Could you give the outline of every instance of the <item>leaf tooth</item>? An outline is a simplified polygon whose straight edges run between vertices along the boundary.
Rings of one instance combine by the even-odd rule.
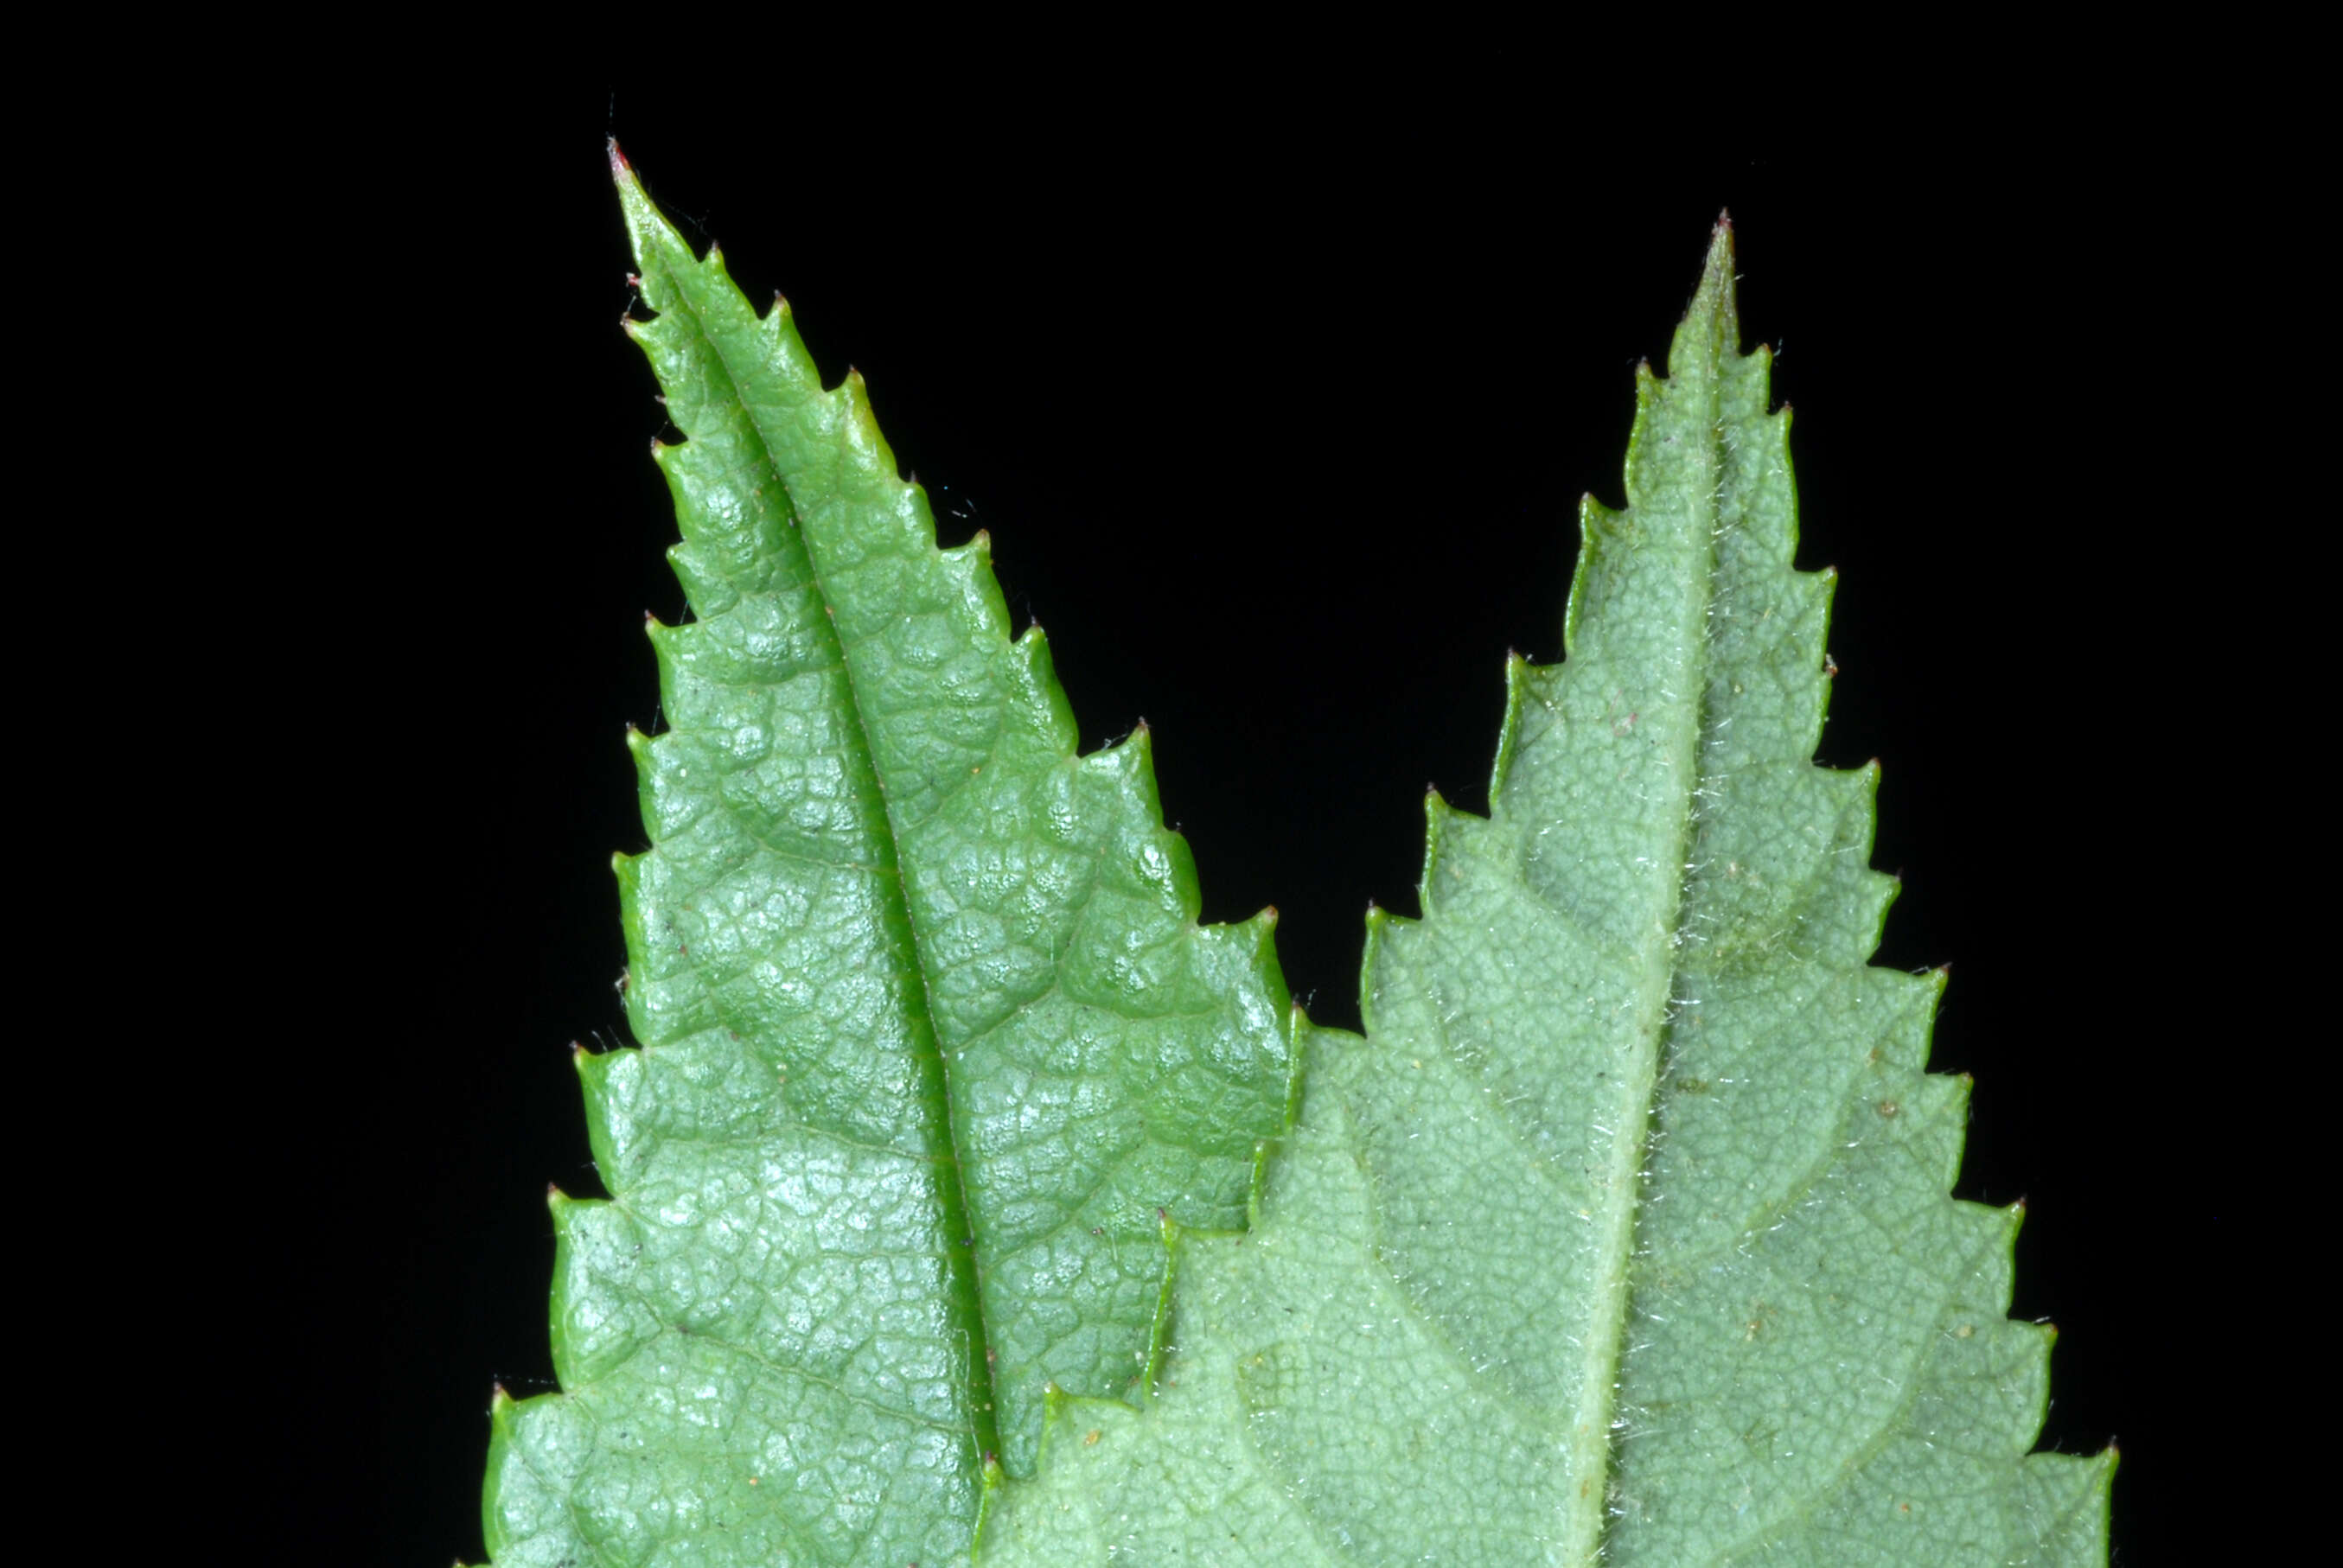
[[[643,1256],[643,1234],[625,1207],[605,1200],[574,1200],[557,1194],[550,1201],[557,1245],[550,1314],[553,1358],[557,1376],[565,1389],[576,1390],[608,1373],[634,1353],[645,1337],[658,1331],[639,1295],[638,1274]]]
[[[1489,779],[1488,792],[1492,819],[1497,819],[1502,816],[1504,786],[1519,735],[1525,695],[1528,691],[1532,665],[1520,653],[1509,650],[1503,669],[1504,700],[1501,729]],[[1565,647],[1569,638],[1565,628]]]
[[[1078,759],[1082,768],[1111,777],[1131,777],[1137,787],[1148,792],[1141,798],[1152,800],[1154,784],[1149,754],[1151,748],[1151,728],[1142,716],[1129,731]],[[1144,773],[1143,782],[1138,778]]]
[[[1634,372],[1634,414],[1623,467],[1623,486],[1628,506],[1622,511],[1604,510],[1604,518],[1624,531],[1632,527],[1632,516],[1644,499],[1643,476],[1646,470],[1648,437],[1657,423],[1656,415],[1667,385],[1653,369],[1648,359],[1639,359]],[[1595,541],[1591,537],[1582,546],[1582,556]]]
[[[635,1054],[622,1049],[597,1053],[578,1043],[572,1043],[572,1067],[578,1078],[586,1110],[589,1149],[606,1191],[618,1191],[624,1169],[618,1129],[613,1126],[614,1075]]]
[[[1014,675],[1021,687],[1021,699],[1040,721],[1044,734],[1057,749],[1071,758],[1079,744],[1079,729],[1068,698],[1055,676],[1051,647],[1044,628],[1036,621],[1011,642]],[[986,537],[980,532],[970,547]]]
[[[641,854],[615,853],[610,861],[618,888],[628,976],[647,979],[656,973],[646,930],[646,906],[645,873],[652,859],[651,851]],[[653,1011],[650,1003],[652,986],[621,980],[621,992],[629,1029],[635,1039],[648,1048],[661,1043],[675,1033],[665,1016]]]
[[[872,498],[883,498],[887,490],[910,488],[901,477],[896,458],[877,421],[865,380],[859,369],[850,366],[843,381],[832,396],[842,414],[838,427],[842,453],[862,492]],[[932,547],[933,530],[930,523],[928,543]]]
[[[1968,1128],[1968,1087],[1960,1078],[1916,1071],[1900,1084],[1865,1085],[1857,1108],[1850,1111],[1855,1121],[1855,1137],[1869,1137],[1886,1129],[1924,1166],[1938,1194],[1949,1190],[1961,1173],[1961,1136]]]
[[[1415,923],[1393,914],[1371,900],[1365,916],[1365,936],[1361,965],[1359,1001],[1363,1023],[1371,1036],[1377,1031],[1380,997],[1375,982],[1381,968],[1377,959],[1387,935],[1396,927],[1403,928]]]
[[[988,528],[980,528],[962,545],[946,548],[939,548],[938,554],[949,561],[971,554],[989,560],[992,542]],[[921,495],[926,493],[921,487]]]
[[[669,547],[665,557],[685,591],[688,602],[700,618],[713,618],[733,608],[741,596],[728,574],[726,561],[708,546],[687,540]]]
[[[765,368],[775,377],[788,394],[804,401],[823,397],[820,375],[799,328],[791,305],[777,292],[770,307],[755,320],[754,333],[762,351]]]
[[[1926,1164],[1937,1191],[1948,1191],[1957,1179],[1971,1089],[1966,1078],[1916,1072],[1900,1091],[1891,1088],[1870,1101],[1873,1126],[1892,1122],[1917,1158]]]
[[[2016,1275],[2015,1247],[2026,1213],[2026,1201],[2022,1198],[2010,1204],[1996,1206],[1963,1200],[1948,1205],[1953,1220],[1972,1236],[1973,1261],[1969,1273],[1962,1282],[1963,1306],[1988,1321],[1976,1324],[2011,1339],[2038,1325],[2015,1323],[2005,1317],[2013,1298]],[[2033,1339],[2028,1360],[2047,1355],[2037,1332],[2025,1337]],[[2040,1425],[2038,1411],[2032,1426]]]
[[[959,548],[935,552],[945,578],[960,598],[961,608],[971,623],[970,636],[1012,641],[1011,620],[990,561],[990,535],[981,535]],[[924,491],[916,487],[905,487],[920,549],[934,550],[934,524]]]
[[[1449,819],[1458,815],[1443,799],[1434,786],[1428,785],[1423,799],[1425,828],[1425,847],[1417,886],[1420,910],[1428,914],[1433,907],[1433,890],[1442,850],[1443,827]]]
[[[776,289],[770,307],[759,318],[759,329],[769,341],[769,347],[780,352],[785,342],[792,338],[802,342],[796,330],[793,307],[782,293]]]
[[[1281,916],[1274,905],[1266,906],[1242,920],[1198,925],[1201,937],[1213,943],[1229,944],[1247,968],[1259,964],[1276,965],[1274,933]],[[1282,1011],[1290,1002],[1283,993],[1282,978],[1272,968],[1271,977],[1278,981],[1279,999],[1276,1005]]]
[[[1925,1071],[1935,1016],[1944,992],[1944,972],[1936,970],[1916,975],[1866,965],[1850,977],[1851,983],[1876,996],[1882,1021],[1867,1050],[1867,1059],[1875,1074],[1889,1072],[1917,1075]]]
[[[2088,1457],[2046,1452],[2028,1455],[2020,1470],[2030,1493],[2028,1514],[2039,1543],[2039,1553],[2028,1561],[2060,1563],[2103,1563],[2107,1561],[2111,1480],[2120,1462],[2117,1445],[2112,1441],[2097,1455]]]
[[[1578,517],[1580,545],[1565,601],[1563,634],[1564,657],[1566,661],[1575,651],[1579,618],[1588,598],[1587,590],[1601,539],[1623,528],[1625,514],[1608,508],[1589,491],[1580,498]],[[1500,765],[1507,753],[1502,739],[1499,750]]]

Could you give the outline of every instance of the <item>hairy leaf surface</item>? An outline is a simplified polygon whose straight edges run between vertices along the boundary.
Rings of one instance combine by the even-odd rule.
[[[1311,1031],[1299,1121],[1275,1158],[1250,1233],[1181,1238],[1161,1386],[1143,1408],[1068,1400],[1053,1411],[1039,1483],[1009,1487],[987,1518],[984,1565],[1101,1563],[1572,1565],[1896,1564],[1939,1568],[2102,1563],[2111,1460],[2026,1455],[2044,1413],[2048,1331],[2006,1319],[2016,1213],[1953,1201],[1967,1085],[1924,1071],[1940,977],[1868,968],[1895,883],[1868,869],[1875,771],[1818,769],[1831,574],[1798,572],[1786,414],[1767,411],[1767,354],[1739,354],[1728,230],[1721,226],[1663,381],[1642,371],[1624,513],[1586,501],[1563,665],[1513,664],[1487,820],[1432,801],[1420,922],[1373,916],[1362,992],[1367,1035]]]
[[[1049,1386],[1105,1397],[1137,1384],[1167,1274],[1162,1214],[1222,1228],[1241,1222],[1258,1143],[1288,1117],[1291,1020],[1265,917],[1241,927],[1200,928],[1192,860],[1160,819],[1145,732],[1085,758],[1038,627],[1012,641],[984,540],[940,552],[925,494],[900,478],[857,376],[826,393],[782,303],[759,317],[710,255],[697,260],[613,153],[650,322],[631,323],[685,443],[656,447],[685,537],[670,555],[696,620],[652,629],[668,732],[633,738],[650,852],[618,861],[628,950],[628,1015],[641,1049],[579,1058],[594,1151],[610,1201],[554,1201],[559,1244],[551,1321],[561,1394],[497,1404],[484,1515],[499,1563],[900,1564],[966,1562],[993,1449],[1011,1474],[1031,1470]]]

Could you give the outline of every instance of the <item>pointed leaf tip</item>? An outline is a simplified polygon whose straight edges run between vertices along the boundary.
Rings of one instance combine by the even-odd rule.
[[[1734,279],[1734,253],[1733,232],[1729,213],[1721,213],[1712,233],[1711,243],[1706,255],[1698,296],[1704,298],[1720,298],[1730,307]]]
[[[1735,286],[1733,234],[1728,215],[1721,215],[1714,229],[1701,276],[1671,342],[1665,376],[1671,379],[1691,373],[1704,379],[1716,372],[1715,367],[1739,354],[1739,329]],[[1639,383],[1649,374],[1648,364],[1638,368]]]
[[[1073,723],[1038,642],[1014,655],[982,551],[939,557],[926,518],[908,518],[859,367],[834,397],[783,316],[757,315],[693,224],[689,238],[661,216],[615,143],[609,159],[650,322],[632,329],[689,439],[661,449],[695,560],[752,563],[755,585],[686,579],[690,617],[724,643],[721,658],[692,660],[679,642],[659,670],[672,745],[637,750],[653,847],[618,862],[634,980],[627,994],[634,1037],[655,1050],[705,983],[703,943],[662,939],[704,897],[786,898],[823,912],[824,930],[856,931],[801,966],[794,944],[774,949],[815,996],[887,1018],[882,1093],[821,1108],[854,1175],[824,1199],[826,1214],[910,1213],[959,1255],[908,1290],[925,1327],[875,1360],[924,1392],[855,1404],[851,1417],[820,1423],[806,1474],[857,1472],[848,1489],[886,1490],[875,1444],[926,1444],[940,1420],[972,1436],[900,1498],[890,1491],[857,1557],[965,1561],[980,1455],[1000,1455],[1022,1476],[1036,1465],[1044,1373],[1084,1398],[1119,1394],[1154,1328],[1159,1292],[1125,1284],[1151,1279],[1142,1207],[1075,1240],[1019,1230],[1033,1202],[1070,1210],[1091,1201],[1092,1175],[1037,1168],[1019,1151],[1025,1127],[993,1133],[971,1108],[1064,1022],[1052,988],[1005,1018],[925,984],[931,908],[997,904],[957,880],[964,821],[953,814],[905,825],[886,816],[884,792],[965,791],[990,841],[1071,846],[1101,862],[1135,845],[1148,870],[1168,856],[1180,900],[1140,900],[1102,925],[1080,902],[997,905],[1001,920],[1045,920],[1031,934],[1058,967],[1130,944],[1162,955],[1178,984],[1097,1030],[1138,1030],[1100,1088],[1131,1104],[1162,1103],[1192,1060],[1211,1077],[1212,1103],[1147,1121],[1148,1180],[1202,1228],[1227,1229],[1249,1213],[1254,1136],[1281,1129],[1291,1095],[1290,1044],[1267,1004],[1282,999],[1271,943],[1230,940],[1195,927],[1185,849],[1165,846],[1143,742],[1054,816],[1047,784],[1074,753]],[[749,1006],[725,1039],[705,1036],[706,1061],[726,1061],[727,1111],[655,1064],[661,1089],[637,1100],[621,1072],[585,1074],[604,1185],[622,1203],[635,1184],[749,1158],[798,1159],[810,1093],[775,1092],[765,1071],[776,1041],[810,1048],[800,1000]],[[911,605],[971,601],[985,613],[936,629],[1004,744],[978,769],[925,749],[927,718],[856,696],[893,689],[874,638]],[[820,696],[831,722],[820,734],[769,735],[772,764],[730,795],[697,757],[693,719],[762,700],[807,648],[821,649],[839,682]],[[580,1313],[632,1295],[604,1242],[633,1225],[661,1235],[678,1256],[701,1256],[703,1222],[565,1206],[578,1236],[561,1287]],[[852,878],[824,859],[739,864],[708,848],[815,809],[851,852]],[[608,1339],[594,1362],[602,1408],[662,1406],[671,1375]],[[1075,1337],[1048,1314],[1017,1311],[1020,1258],[1061,1260],[1079,1257]],[[744,1523],[709,1519],[705,1541],[770,1540],[770,1473]],[[677,1167],[649,1154],[719,1113],[731,1131]],[[792,1301],[807,1273],[778,1240],[756,1288]],[[786,1379],[800,1347],[777,1328],[759,1364]],[[536,1552],[588,1557],[557,1517]],[[831,763],[858,782],[835,809],[818,785]],[[882,582],[850,568],[882,547],[901,569]],[[1210,1113],[1231,1126],[1201,1149],[1182,1128]],[[832,489],[840,457],[887,483]],[[521,1488],[531,1455],[511,1446],[498,1462]],[[868,1043],[850,1031],[818,1049],[859,1053]],[[556,1405],[544,1419],[548,1442],[572,1430]],[[718,490],[758,503],[732,509],[706,504]],[[890,860],[898,873],[865,885],[860,876]],[[871,1245],[894,1247],[896,1232],[874,1227]]]

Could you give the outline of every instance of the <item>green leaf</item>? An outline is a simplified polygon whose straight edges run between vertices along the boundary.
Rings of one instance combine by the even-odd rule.
[[[1085,758],[1038,627],[1012,641],[984,540],[940,553],[925,494],[900,478],[858,377],[826,393],[782,303],[759,317],[711,254],[701,261],[659,216],[612,149],[650,321],[628,327],[652,363],[683,444],[657,447],[685,538],[670,555],[696,620],[652,629],[669,731],[633,738],[650,852],[619,859],[634,1050],[578,1058],[594,1151],[610,1201],[553,1201],[558,1248],[551,1322],[561,1394],[496,1404],[484,1513],[490,1553],[500,1563],[938,1564],[966,1561],[995,1449],[1011,1474],[1031,1470],[1049,1387],[1102,1397],[1136,1387],[1161,1312],[1167,1212],[1194,1225],[1240,1224],[1262,1140],[1288,1119],[1292,1020],[1265,916],[1241,927],[1199,928],[1195,871],[1183,841],[1161,827],[1145,732]]]
[[[607,1202],[558,1198],[553,1332],[560,1395],[496,1404],[485,1510],[490,1550],[505,1564],[1612,1564],[2103,1563],[2112,1460],[2026,1454],[2044,1411],[2048,1332],[2006,1320],[2016,1213],[1953,1201],[1966,1086],[1924,1071],[1941,980],[1867,968],[1894,886],[1867,868],[1875,773],[1818,769],[1830,576],[1798,572],[1785,415],[1767,412],[1766,355],[1740,355],[1724,227],[1661,380],[1642,374],[1624,513],[1586,504],[1563,666],[1513,665],[1487,820],[1431,802],[1422,921],[1371,916],[1362,1036],[1311,1029],[1283,995],[1267,920],[1200,929],[1193,867],[1157,809],[1144,735],[1083,759],[1038,629],[1012,640],[983,540],[940,553],[924,495],[899,478],[857,377],[824,393],[782,304],[760,317],[661,220],[617,165],[651,322],[633,324],[688,441],[656,451],[676,498],[691,625],[653,628],[669,732],[634,739],[652,851],[620,860],[636,1050],[578,1059]]]
[[[2112,1457],[2026,1456],[2044,1411],[2049,1331],[2006,1320],[2016,1213],[1953,1201],[1967,1084],[1924,1072],[1941,979],[1867,968],[1896,884],[1867,868],[1876,770],[1828,771],[1811,763],[1825,710],[1829,573],[1797,572],[1786,414],[1767,412],[1767,355],[1738,353],[1729,230],[1721,225],[1663,381],[1642,372],[1623,514],[1586,501],[1563,665],[1514,664],[1485,821],[1431,800],[1421,922],[1373,915],[1362,993],[1368,1036],[1311,1032],[1299,1121],[1276,1157],[1251,1232],[1182,1237],[1161,1388],[1143,1408],[1068,1400],[1054,1407],[1039,1483],[1008,1487],[986,1520],[985,1568],[1031,1563],[1765,1565],[2102,1563]]]

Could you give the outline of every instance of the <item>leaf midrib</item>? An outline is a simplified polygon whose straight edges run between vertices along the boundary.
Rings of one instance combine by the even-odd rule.
[[[824,613],[814,636],[835,657],[852,714],[860,757],[883,809],[895,875],[879,879],[913,941],[920,1001],[919,1022],[925,1035],[932,1076],[922,1095],[939,1111],[950,1151],[950,1160],[934,1161],[946,1210],[947,1249],[952,1233],[968,1237],[965,1269],[948,1252],[945,1267],[971,1312],[980,1338],[968,1358],[971,1432],[980,1456],[988,1462],[999,1450],[990,1363],[983,1348],[989,1342],[982,1293],[976,1284],[973,1231],[961,1171],[963,1153],[949,1087],[950,1070],[938,1032],[925,954],[927,946],[908,899],[900,869],[901,842],[885,779],[879,767],[856,674],[837,629],[822,565],[800,518],[797,499],[772,455],[772,444],[740,375],[717,337],[708,330],[696,300],[676,269],[661,257],[677,301],[701,343],[722,368],[757,444],[755,460],[788,501],[790,520]],[[821,389],[817,396],[830,397],[836,389]]]
[[[1636,1060],[1622,1079],[1614,1109],[1619,1114],[1597,1226],[1598,1258],[1594,1310],[1599,1330],[1588,1335],[1576,1412],[1567,1440],[1574,1449],[1570,1473],[1581,1478],[1566,1529],[1564,1561],[1591,1567],[1599,1561],[1611,1518],[1607,1502],[1614,1411],[1632,1296],[1632,1267],[1636,1218],[1649,1174],[1646,1157],[1657,1085],[1674,1029],[1678,953],[1688,938],[1686,910],[1692,901],[1689,863],[1698,830],[1696,811],[1707,727],[1708,635],[1717,567],[1716,499],[1725,467],[1721,423],[1722,351],[1716,338],[1731,317],[1719,309],[1715,252],[1693,310],[1704,327],[1696,347],[1703,362],[1702,477],[1692,517],[1702,542],[1688,565],[1694,606],[1688,614],[1686,721],[1673,728],[1670,777],[1677,781],[1667,905],[1638,949],[1645,981],[1639,1001]],[[1680,385],[1685,370],[1671,362],[1668,386]]]

